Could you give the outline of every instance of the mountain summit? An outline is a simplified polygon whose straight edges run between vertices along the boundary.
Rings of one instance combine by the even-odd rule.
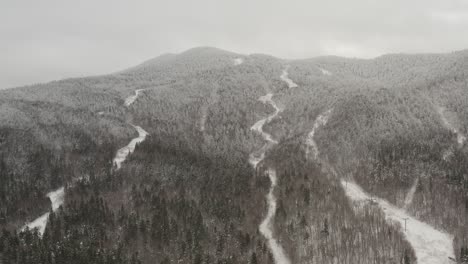
[[[298,60],[285,60],[266,55],[244,55],[201,46],[178,54],[165,54],[123,71],[107,75],[63,80],[0,91],[0,225],[4,230],[0,235],[0,263],[15,263],[205,263],[435,263],[440,264],[461,262],[468,257],[467,222],[468,150],[466,142],[468,131],[468,53],[463,51],[446,54],[387,55],[368,60],[327,57]]]

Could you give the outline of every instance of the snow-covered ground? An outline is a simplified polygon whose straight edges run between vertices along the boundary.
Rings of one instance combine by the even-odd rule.
[[[461,148],[466,140],[466,136],[462,134],[459,130],[453,123],[452,121],[451,123],[447,117],[447,116],[445,108],[439,106],[438,111],[445,126],[447,128],[457,135],[457,142],[460,148]]]
[[[406,211],[411,204],[413,200],[414,196],[415,193],[419,182],[419,178],[416,178],[413,184],[406,197],[405,196],[404,207],[403,207]]]
[[[121,168],[121,164],[124,162],[128,155],[132,153],[134,150],[136,146],[136,144],[143,142],[148,134],[145,130],[138,126],[132,126],[137,130],[138,133],[138,137],[131,140],[129,144],[126,146],[118,150],[116,155],[113,161],[113,164],[115,164],[117,168],[117,170]]]
[[[287,66],[283,71],[280,77],[284,82],[286,82],[289,88],[294,88],[298,87],[298,85],[288,77],[288,71],[290,66]]]
[[[306,158],[308,158],[310,154],[311,148],[314,156],[314,159],[318,159],[319,153],[318,147],[314,139],[314,136],[317,130],[317,129],[326,124],[331,113],[332,109],[329,110],[319,115],[316,119],[314,123],[313,127],[311,131],[308,135],[306,139],[306,147],[307,145],[306,152]]]
[[[51,201],[52,206],[52,210],[55,211],[63,204],[64,200],[64,195],[65,195],[63,186],[55,191],[48,193],[47,195]]]
[[[323,75],[331,76],[333,74],[331,72],[325,69],[319,67],[319,69]]]
[[[262,161],[268,148],[273,145],[279,143],[273,139],[271,135],[263,131],[263,126],[267,123],[274,119],[279,113],[281,111],[274,101],[272,100],[273,94],[269,92],[267,95],[261,96],[258,100],[265,104],[270,104],[275,110],[275,112],[267,117],[260,120],[255,123],[250,129],[260,134],[261,134],[264,139],[267,143],[259,150],[259,153],[252,153],[250,156],[249,161],[254,168],[256,168],[257,164]]]
[[[127,108],[128,107],[133,103],[135,102],[135,101],[138,97],[142,91],[147,90],[145,89],[137,89],[136,91],[135,89],[135,94],[126,98],[124,104]]]
[[[384,212],[387,221],[395,223],[399,223],[407,239],[413,248],[416,255],[418,264],[445,264],[454,263],[448,258],[454,258],[453,243],[452,245],[453,238],[451,235],[440,231],[427,224],[416,219],[404,210],[396,207],[383,199],[372,197],[361,189],[358,185],[352,182],[347,182],[343,179],[341,183],[346,194],[352,201],[359,203],[367,202],[372,198]],[[406,220],[406,232],[405,229],[405,218]]]
[[[259,228],[260,231],[264,236],[267,240],[272,253],[276,264],[290,264],[290,261],[287,256],[286,256],[282,247],[274,237],[273,235],[273,231],[271,226],[271,222],[274,217],[276,213],[276,199],[273,193],[277,183],[277,178],[275,170],[270,168],[267,172],[271,182],[271,186],[268,195],[267,193],[268,210],[267,215],[260,225]]]
[[[124,162],[128,155],[134,151],[136,144],[140,143],[145,140],[148,133],[139,126],[133,126],[138,131],[139,136],[131,141],[128,145],[118,150],[113,162],[117,167],[119,170],[123,161]],[[46,212],[38,218],[31,222],[25,225],[21,230],[23,230],[27,227],[30,229],[38,229],[39,234],[42,236],[45,230],[50,212]],[[64,187],[58,189],[47,194],[51,202],[52,210],[55,212],[63,203],[65,194]],[[129,106],[137,99],[139,95],[144,89],[139,89],[135,91],[135,94],[125,99],[125,106]],[[104,112],[97,113],[100,115],[104,114]]]
[[[268,168],[267,173],[271,182],[271,186],[269,192],[266,197],[268,205],[268,210],[266,216],[260,225],[259,228],[260,233],[266,238],[276,264],[290,264],[290,261],[287,257],[282,247],[274,237],[273,235],[272,222],[276,213],[276,199],[274,195],[274,190],[277,183],[276,171],[272,168]],[[264,159],[266,151],[272,146],[279,143],[273,139],[271,135],[263,131],[263,126],[277,116],[281,110],[272,99],[274,94],[269,93],[264,96],[261,96],[258,100],[265,104],[270,104],[275,109],[274,113],[256,122],[251,128],[254,131],[260,134],[267,143],[261,148],[257,154],[251,153],[249,160],[250,163],[255,169],[259,163]]]
[[[454,124],[456,122],[450,122],[447,116],[450,116],[447,113],[446,109],[442,107],[437,107],[437,110],[445,127],[455,133],[457,137],[457,141],[458,147],[462,148],[466,140],[466,137],[459,130]],[[449,161],[449,160],[452,156],[454,152],[454,147],[451,147],[447,149],[442,153],[442,157],[444,161]]]
[[[42,236],[43,235],[48,221],[49,213],[50,212],[47,212],[39,217],[33,221],[25,225],[22,229],[23,231],[27,226],[30,230],[37,229],[40,236]]]
[[[203,107],[201,113],[202,111],[202,114],[200,120],[200,132],[205,132],[206,126],[206,122],[208,114],[208,105],[207,107]]]
[[[241,64],[245,61],[244,60],[243,58],[237,58],[235,59],[234,60],[234,65],[236,65],[236,66]]]
[[[38,229],[39,234],[42,236],[45,230],[48,221],[49,213],[50,212],[47,212],[39,217],[33,221],[25,225],[22,229],[23,230],[27,227],[32,230],[33,229]],[[64,187],[62,187],[54,191],[48,193],[47,196],[50,200],[51,201],[52,209],[54,212],[63,204],[64,200]]]

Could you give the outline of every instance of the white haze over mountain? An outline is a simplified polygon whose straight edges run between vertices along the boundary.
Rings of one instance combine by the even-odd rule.
[[[286,1],[268,0],[250,1],[246,0],[226,1],[211,0],[143,1],[103,0],[64,1],[54,0],[34,1],[18,0],[14,1],[0,0],[0,58],[0,89],[68,77],[101,74],[120,70],[167,52],[178,52],[197,46],[212,46],[245,54],[256,53],[265,53],[284,58],[303,58],[324,55],[334,55],[352,57],[373,57],[386,53],[445,52],[468,48],[468,0],[416,0],[412,1],[396,0],[373,1],[367,0],[346,1],[340,0],[321,1],[299,0]]]

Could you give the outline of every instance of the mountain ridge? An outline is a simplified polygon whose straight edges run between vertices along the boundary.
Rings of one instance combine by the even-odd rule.
[[[30,264],[26,260],[53,259],[58,263],[102,263],[102,259],[113,259],[115,263],[169,263],[176,258],[183,263],[274,263],[274,257],[290,263],[303,262],[365,264],[397,262],[417,263],[417,256],[427,256],[433,261],[454,257],[459,261],[468,256],[468,196],[468,148],[463,139],[468,133],[468,61],[466,51],[437,55],[391,55],[371,60],[360,60],[332,57],[303,60],[285,60],[266,55],[241,55],[203,46],[175,55],[165,55],[123,72],[100,76],[68,79],[44,84],[0,91],[0,187],[0,226],[7,231],[0,234],[0,256],[8,263]],[[407,235],[403,225],[387,222],[385,208],[395,208],[430,227],[422,230],[442,230],[450,242],[436,258],[420,253],[434,245],[406,239]],[[42,237],[33,231],[18,231],[23,225],[44,214],[49,217]],[[55,211],[46,194],[64,185],[64,203]],[[132,154],[118,163],[119,170],[112,163],[120,149]],[[345,191],[347,180],[362,194],[356,199]],[[136,125],[144,132],[145,140],[131,140],[137,137]],[[377,203],[368,200],[375,196]]]
[[[290,63],[301,62],[306,61],[304,62],[326,61],[330,60],[335,61],[346,61],[351,62],[355,61],[360,62],[371,62],[381,60],[385,60],[393,58],[404,58],[408,59],[412,57],[418,57],[459,56],[461,55],[468,56],[468,49],[459,50],[450,52],[440,53],[393,53],[383,54],[373,58],[354,58],[331,55],[327,55],[298,59],[287,59],[281,58],[271,55],[259,53],[243,54],[233,52],[215,47],[205,46],[199,46],[177,53],[165,53],[155,57],[146,60],[134,66],[130,66],[126,69],[111,73],[98,75],[94,75],[86,77],[72,77],[40,83],[29,84],[16,87],[8,87],[1,90],[6,90],[18,88],[23,88],[41,85],[68,80],[71,80],[87,78],[98,78],[100,77],[117,75],[140,68],[171,61],[176,58],[183,59],[194,55],[199,56],[228,55],[228,57],[241,57],[258,56],[265,57]]]

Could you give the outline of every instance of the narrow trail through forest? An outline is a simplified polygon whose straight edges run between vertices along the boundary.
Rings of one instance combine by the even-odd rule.
[[[146,90],[147,89],[137,89],[136,91],[135,89],[135,94],[130,96],[125,99],[124,104],[127,108],[128,107],[135,102],[135,101],[139,96],[141,93],[142,92]]]
[[[261,223],[259,227],[259,230],[266,239],[274,260],[276,264],[290,264],[291,262],[285,253],[283,248],[274,236],[272,220],[274,219],[276,213],[277,205],[276,198],[274,194],[274,191],[277,184],[277,180],[276,169],[269,167],[266,171],[269,177],[271,184],[269,192],[266,196],[268,207],[267,215]],[[278,143],[278,141],[274,140],[271,135],[267,133],[263,130],[263,126],[273,120],[282,111],[273,100],[273,93],[267,93],[266,95],[262,96],[258,99],[262,103],[271,105],[275,110],[275,112],[268,116],[256,122],[250,129],[260,134],[266,142],[258,152],[250,155],[249,161],[254,168],[264,159],[267,150]],[[298,86],[293,81],[288,78],[287,67],[283,72],[280,78],[288,84],[289,88],[293,88]]]
[[[284,82],[286,82],[289,88],[295,88],[299,86],[293,81],[289,78],[289,74],[288,71],[290,67],[291,66],[287,66],[283,71],[280,77]]]
[[[144,129],[138,126],[134,125],[132,125],[138,133],[138,137],[132,139],[128,145],[118,150],[114,159],[113,158],[113,163],[118,171],[121,167],[122,163],[126,160],[129,154],[133,153],[134,149],[135,149],[136,145],[144,141],[149,133],[144,130]],[[135,94],[125,99],[125,106],[128,107],[135,102],[137,98],[138,98],[142,91],[147,90],[145,89],[139,89],[135,91]]]
[[[306,147],[307,145],[306,152],[306,158],[309,158],[310,152],[312,151],[314,159],[318,159],[319,155],[319,150],[317,145],[314,139],[315,134],[320,127],[325,125],[328,121],[328,119],[332,111],[332,109],[329,110],[319,115],[316,119],[313,125],[313,127],[311,131],[308,135],[306,141]]]
[[[459,129],[453,124],[457,122],[451,122],[447,116],[448,116],[447,111],[444,107],[436,106],[437,110],[444,125],[444,126],[457,136],[457,143],[459,148],[462,148],[466,140],[466,136],[462,133],[459,130]],[[448,161],[453,154],[454,149],[452,147],[448,149],[443,153],[443,160]]]
[[[118,150],[114,159],[113,158],[113,163],[117,168],[117,170],[121,168],[121,164],[125,161],[129,154],[130,154],[134,151],[136,144],[143,142],[148,134],[147,132],[140,127],[132,125],[138,132],[138,137],[131,140],[128,145]],[[32,229],[37,229],[40,236],[42,236],[46,228],[50,212],[47,212],[42,215],[31,222],[24,225],[21,229],[21,231],[27,228]],[[63,186],[58,189],[54,191],[48,193],[47,196],[50,200],[52,209],[53,212],[57,211],[64,202],[65,193],[65,189]],[[135,90],[135,94],[125,99],[124,106],[129,107],[137,99],[140,94],[144,89]]]
[[[387,221],[391,223],[395,222],[399,223],[406,238],[413,248],[415,252],[418,264],[446,264],[453,263],[450,258],[454,259],[453,244],[452,246],[453,237],[449,234],[440,231],[408,214],[404,209],[398,208],[385,200],[368,194],[359,186],[356,183],[343,180],[341,182],[342,186],[350,200],[359,203],[366,203],[372,198],[384,212]]]
[[[405,210],[409,209],[408,208],[411,204],[413,200],[414,196],[415,193],[419,182],[419,177],[417,177],[414,182],[406,197],[405,198],[404,205],[403,209]]]
[[[342,187],[345,191],[346,196],[352,201],[359,204],[366,203],[370,201],[375,201],[380,208],[384,213],[387,221],[391,223],[399,223],[403,229],[404,235],[413,248],[417,258],[417,263],[422,264],[446,264],[453,263],[450,258],[454,259],[453,242],[453,237],[449,234],[440,231],[408,214],[406,208],[411,204],[418,185],[419,180],[417,177],[406,197],[403,209],[396,207],[385,200],[368,194],[362,190],[360,186],[353,182],[341,180]],[[314,158],[319,159],[319,152],[314,136],[318,128],[326,124],[331,111],[331,109],[317,117],[312,130],[307,137],[306,142],[308,149],[311,148],[314,153]],[[310,152],[310,150],[306,150],[306,154]]]
[[[121,164],[126,160],[129,154],[133,153],[134,150],[137,144],[143,142],[148,134],[145,130],[138,126],[132,125],[136,130],[138,133],[138,137],[132,139],[128,145],[118,150],[114,159],[113,158],[113,163],[116,167],[118,171],[121,167]]]

